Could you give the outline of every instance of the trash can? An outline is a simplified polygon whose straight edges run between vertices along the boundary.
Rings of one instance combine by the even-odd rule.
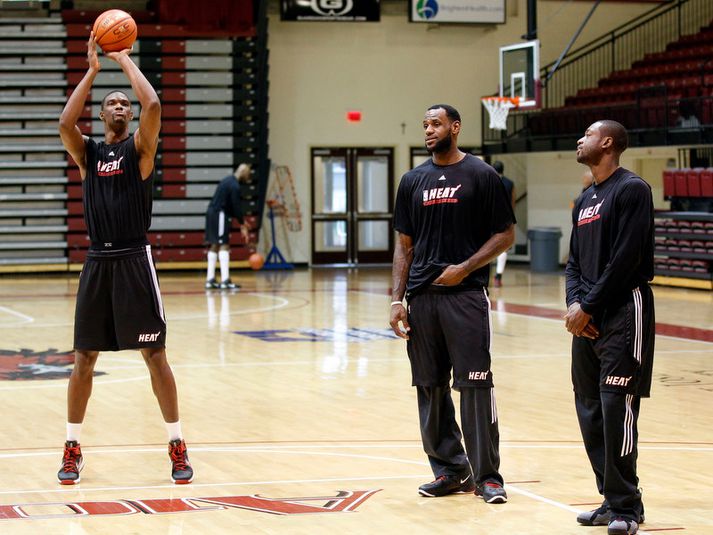
[[[528,230],[527,235],[530,242],[530,263],[531,271],[536,272],[550,272],[559,270],[559,241],[562,235],[560,228],[556,227],[534,227]]]

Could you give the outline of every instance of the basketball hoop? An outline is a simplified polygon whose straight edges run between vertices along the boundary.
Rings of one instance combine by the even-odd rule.
[[[507,130],[507,118],[510,109],[518,106],[519,102],[519,97],[484,97],[480,100],[488,112],[490,117],[489,128],[500,130]]]

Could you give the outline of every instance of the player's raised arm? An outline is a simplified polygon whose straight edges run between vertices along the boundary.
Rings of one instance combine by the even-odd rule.
[[[86,156],[85,139],[77,125],[93,83],[101,67],[97,55],[93,31],[87,43],[87,52],[88,70],[68,99],[59,119],[59,132],[63,145],[79,167],[81,178],[84,179],[86,175]]]

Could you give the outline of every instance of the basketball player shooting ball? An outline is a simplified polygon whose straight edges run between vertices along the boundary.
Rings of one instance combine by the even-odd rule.
[[[156,92],[130,57],[131,48],[105,53],[120,65],[141,105],[140,123],[132,136],[128,131],[134,114],[128,95],[120,91],[111,91],[102,100],[99,116],[104,124],[104,142],[97,142],[82,134],[77,124],[94,81],[100,70],[94,31],[87,42],[88,70],[69,98],[60,117],[59,130],[63,144],[78,166],[82,180],[84,216],[91,244],[80,278],[76,305],[74,334],[75,364],[69,381],[67,436],[58,481],[66,486],[79,483],[83,460],[80,445],[80,432],[92,388],[93,371],[100,351],[139,349],[149,369],[153,391],[157,398],[168,434],[173,483],[191,483],[193,476],[180,426],[176,385],[165,352],[166,325],[159,287],[147,234],[151,222],[153,171],[160,127],[161,105]]]

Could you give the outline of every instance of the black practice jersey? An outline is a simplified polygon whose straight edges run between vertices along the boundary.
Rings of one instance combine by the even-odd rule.
[[[228,217],[234,217],[242,222],[241,198],[240,189],[240,184],[234,175],[229,175],[221,180],[217,187],[215,192],[209,205],[209,209],[211,210],[224,212]]]
[[[414,254],[408,277],[407,292],[412,293],[430,284],[447,266],[461,263],[476,253],[493,234],[505,231],[515,220],[510,199],[507,195],[502,180],[492,167],[468,153],[460,162],[446,166],[435,165],[431,159],[403,175],[398,189],[394,214],[394,229],[413,238]],[[468,275],[461,284],[460,288],[486,287],[489,279],[489,264]]]
[[[654,249],[653,200],[650,186],[641,178],[625,168],[618,168],[609,178],[599,185],[592,185],[582,193],[575,203],[572,215],[573,226],[570,243],[570,255],[566,270],[567,305],[579,301],[584,312],[594,315],[602,312],[608,307],[616,307],[628,299],[633,289],[645,284],[653,278],[653,253]]]
[[[142,180],[139,168],[139,157],[134,144],[133,135],[118,143],[109,145],[102,142],[97,143],[89,137],[86,141],[87,172],[82,184],[83,194],[84,218],[92,245],[99,248],[114,248],[129,244],[134,245],[146,243],[146,234],[151,223],[153,171],[148,179]]]

